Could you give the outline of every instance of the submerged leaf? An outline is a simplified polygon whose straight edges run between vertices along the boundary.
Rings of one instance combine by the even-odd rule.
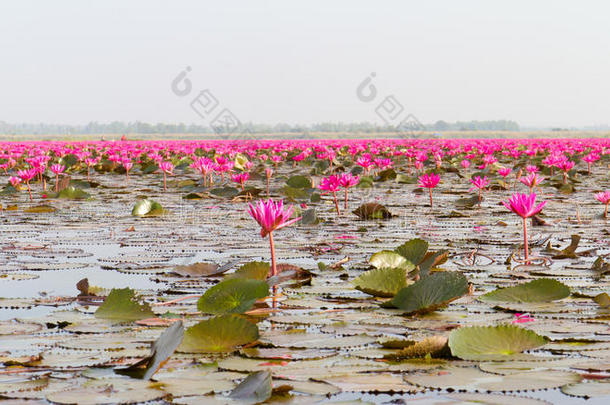
[[[147,318],[154,317],[154,314],[150,307],[147,303],[142,303],[138,302],[138,298],[133,290],[129,288],[112,289],[110,293],[101,306],[97,310],[94,315],[98,318],[120,321],[133,321]]]
[[[447,345],[448,341],[447,337],[441,336],[431,336],[404,348],[394,353],[384,356],[385,359],[394,360],[399,360],[415,358],[422,358],[427,357],[438,358],[447,357],[450,353]]]
[[[68,186],[62,190],[58,193],[57,198],[70,199],[75,199],[77,200],[82,199],[86,199],[91,198],[91,195],[79,188],[77,188],[73,186]]]
[[[216,314],[243,313],[250,309],[257,299],[263,298],[267,296],[269,292],[269,287],[267,283],[259,280],[238,278],[231,278],[223,281],[207,290],[198,301],[198,308],[202,313]]]
[[[182,352],[193,353],[206,353],[231,352],[237,347],[256,341],[259,336],[258,327],[254,324],[243,318],[237,315],[222,315],[206,320],[200,322],[186,330],[183,341],[178,350]]]
[[[465,327],[459,328],[452,331],[449,336],[449,346],[453,355],[465,360],[510,360],[512,355],[531,349],[539,347],[545,344],[549,341],[546,337],[539,335],[532,331],[514,325],[484,326]]]
[[[570,291],[569,287],[558,281],[553,279],[547,279],[543,278],[534,280],[517,286],[498,289],[481,296],[479,299],[485,302],[525,302],[532,303],[549,302],[565,298],[570,295]]]

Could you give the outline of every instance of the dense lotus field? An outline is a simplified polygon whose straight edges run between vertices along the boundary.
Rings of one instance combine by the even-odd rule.
[[[610,403],[610,229],[606,211],[610,200],[610,139],[490,140],[399,140],[258,141],[153,141],[0,143],[1,203],[0,304],[0,403],[31,404],[165,403],[180,404],[302,403],[487,404]]]

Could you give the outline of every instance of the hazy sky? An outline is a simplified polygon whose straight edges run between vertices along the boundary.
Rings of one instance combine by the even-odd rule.
[[[210,117],[199,117],[189,104],[205,88],[218,99],[219,108],[228,108],[242,121],[304,123],[327,121],[380,121],[374,109],[386,96],[394,95],[405,109],[423,122],[466,120],[513,119],[524,125],[553,125],[570,126],[610,123],[610,2],[606,1],[361,1],[351,0],[265,1],[261,0],[175,1],[60,1],[3,0],[0,6],[0,120],[11,122],[38,122],[80,124],[92,121],[194,122],[205,125]],[[191,93],[181,98],[171,91],[171,81],[186,67],[190,66]],[[356,87],[373,71],[377,97],[366,103],[356,96]]]

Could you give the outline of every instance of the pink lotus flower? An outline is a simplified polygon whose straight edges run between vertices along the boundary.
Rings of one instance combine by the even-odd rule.
[[[133,166],[133,162],[129,159],[123,159],[122,164],[125,169],[126,173],[126,177],[128,181],[129,179],[129,171]]]
[[[9,181],[14,188],[16,188],[17,185],[21,183],[21,178],[15,176],[11,176],[9,179]]]
[[[55,164],[50,167],[51,172],[53,172],[56,176],[56,180],[55,191],[57,194],[58,190],[58,182],[59,174],[63,173],[66,167],[60,164]]]
[[[18,175],[21,179],[23,181],[26,183],[28,190],[29,198],[30,196],[30,201],[34,201],[33,200],[29,183],[37,174],[37,170],[35,168],[31,168],[31,169],[24,170],[20,170],[18,171]]]
[[[467,169],[470,167],[471,163],[469,160],[465,159],[461,161],[461,164],[462,168]]]
[[[563,182],[564,184],[568,184],[567,183],[568,172],[574,167],[575,163],[575,162],[567,160],[563,160],[556,166],[563,171],[563,177],[564,175]]]
[[[601,192],[594,195],[594,198],[598,201],[605,205],[604,218],[607,218],[608,210],[608,206],[610,203],[610,189],[609,191]]]
[[[340,213],[336,193],[340,188],[340,182],[339,177],[335,175],[330,176],[322,179],[319,188],[324,191],[332,193],[336,209],[338,216]]]
[[[246,181],[250,178],[250,176],[248,172],[242,172],[244,173],[233,174],[231,177],[232,181],[236,183],[240,183],[242,191],[244,190],[244,185]]]
[[[520,180],[519,181],[530,188],[530,193],[532,193],[534,188],[540,184],[546,178],[537,175],[537,173],[530,173],[528,176],[520,178]]]
[[[294,211],[292,204],[285,208],[283,204],[283,200],[275,201],[270,199],[266,201],[260,200],[254,205],[249,202],[248,212],[257,222],[261,227],[261,237],[269,236],[271,255],[272,267],[271,265],[272,276],[278,275],[277,274],[273,236],[273,232],[277,230],[281,229],[294,223],[301,219],[301,217],[290,219]]]
[[[587,163],[588,173],[590,176],[591,164],[600,159],[600,156],[594,152],[592,152],[590,153],[581,159]]]
[[[539,172],[539,168],[535,165],[527,165],[525,168],[525,170],[529,173],[535,173]]]
[[[340,176],[339,180],[339,184],[343,187],[345,188],[345,196],[344,207],[346,211],[348,207],[348,188],[350,188],[359,184],[359,176],[354,176],[350,173],[344,173]]]
[[[534,322],[535,320],[530,314],[526,313],[515,313],[515,319],[511,322],[514,323],[523,323]]]
[[[170,162],[168,161],[166,162],[160,162],[158,165],[159,169],[163,172],[164,179],[163,180],[164,191],[167,191],[166,182],[166,178],[167,174],[173,174],[174,165]]]
[[[90,179],[90,168],[91,166],[95,166],[101,160],[98,158],[87,158],[85,159],[85,163],[87,166],[87,181],[91,180]]]
[[[479,176],[475,176],[474,178],[470,179],[470,181],[473,185],[469,190],[470,193],[472,191],[478,188],[479,209],[481,205],[481,198],[482,198],[481,194],[484,190],[490,183],[486,175],[482,178]]]
[[[424,174],[418,177],[418,186],[424,188],[428,188],[429,190],[430,206],[433,207],[432,193],[432,189],[436,187],[440,180],[440,176],[431,172],[430,174]]]
[[[510,168],[506,168],[502,167],[497,170],[497,173],[505,179],[506,177],[510,175],[511,171],[511,169]]]
[[[538,214],[546,204],[546,201],[545,201],[535,206],[536,198],[536,194],[532,193],[529,195],[516,193],[511,196],[508,203],[504,202],[503,203],[505,207],[514,213],[522,217],[523,221],[524,245],[525,257],[526,262],[529,259],[528,254],[527,227],[526,219]]]

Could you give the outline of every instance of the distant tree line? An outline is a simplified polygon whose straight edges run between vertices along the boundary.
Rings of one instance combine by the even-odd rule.
[[[200,125],[180,123],[176,124],[160,123],[152,124],[138,121],[132,122],[122,122],[116,121],[108,123],[92,122],[85,125],[62,125],[41,123],[37,124],[26,123],[12,124],[0,120],[0,134],[14,135],[27,134],[59,134],[64,135],[87,134],[212,134],[216,132],[212,128]],[[368,122],[351,123],[337,122],[323,122],[309,125],[296,125],[284,123],[272,124],[244,123],[239,130],[255,134],[272,133],[294,133],[303,134],[319,132],[334,133],[365,133],[400,132],[395,126],[386,126]],[[475,131],[479,130],[488,131],[519,131],[520,127],[516,122],[507,120],[495,120],[493,121],[464,121],[454,122],[438,121],[433,124],[421,125],[420,131]]]

